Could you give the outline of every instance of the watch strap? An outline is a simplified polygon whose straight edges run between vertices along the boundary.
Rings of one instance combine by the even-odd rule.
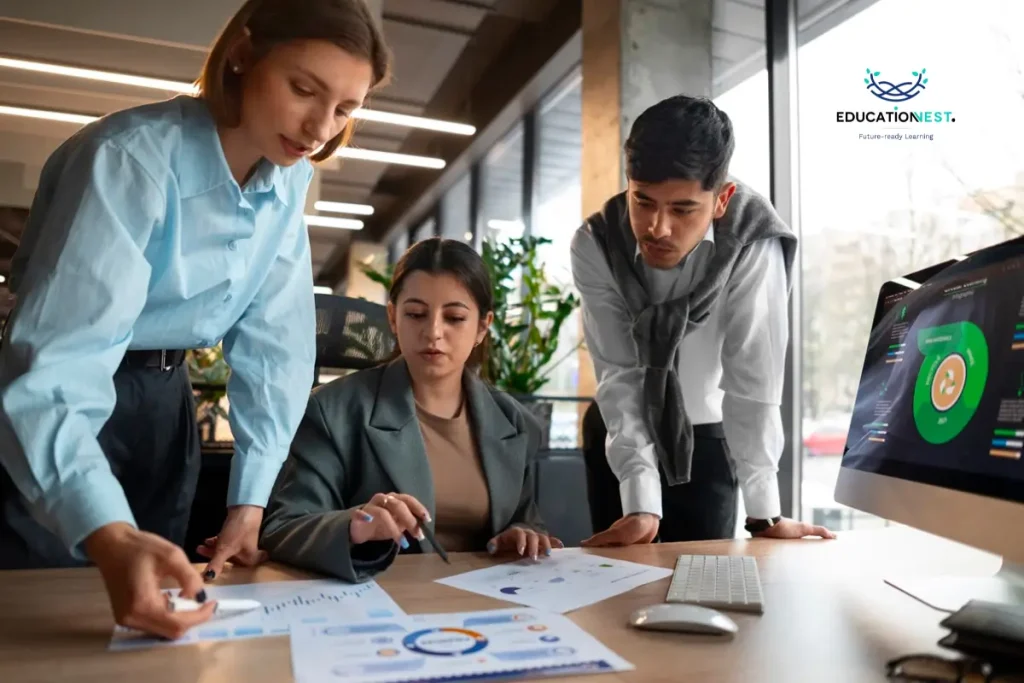
[[[765,531],[781,521],[782,517],[781,516],[777,516],[770,519],[754,519],[747,522],[744,527],[747,532],[754,533]]]

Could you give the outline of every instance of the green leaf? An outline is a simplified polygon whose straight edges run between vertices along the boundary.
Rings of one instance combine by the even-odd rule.
[[[913,74],[912,75],[916,77],[919,75],[919,72],[915,71],[911,73]]]
[[[880,75],[880,71],[875,71],[873,75],[877,77],[878,76]]]

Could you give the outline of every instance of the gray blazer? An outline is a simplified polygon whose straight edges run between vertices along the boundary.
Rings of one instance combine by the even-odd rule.
[[[322,386],[313,393],[264,515],[260,544],[274,560],[352,581],[365,581],[392,564],[399,547],[391,540],[352,545],[349,539],[349,525],[353,509],[365,503],[376,493],[401,492],[415,497],[436,517],[433,484],[405,361],[400,358],[386,365],[356,373]],[[538,449],[540,432],[536,422],[516,401],[467,372],[464,379],[468,409],[490,495],[490,529],[493,536],[516,524],[544,531],[534,498],[534,462]],[[410,552],[432,552],[429,542],[411,540]]]

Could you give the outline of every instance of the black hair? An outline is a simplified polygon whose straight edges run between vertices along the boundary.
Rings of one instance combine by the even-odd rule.
[[[456,240],[433,237],[418,242],[408,249],[396,263],[388,295],[391,303],[396,306],[406,281],[411,274],[420,271],[435,275],[450,275],[460,282],[471,295],[478,308],[481,321],[489,313],[493,311],[494,303],[493,289],[490,274],[481,256],[469,244]],[[487,356],[488,335],[484,335],[483,343],[476,347],[467,362],[472,368],[483,365]]]
[[[678,95],[661,101],[647,109],[636,119],[624,146],[627,178],[644,183],[657,183],[672,179],[697,180],[704,191],[717,191],[726,180],[735,143],[732,124],[728,116],[707,98]]]

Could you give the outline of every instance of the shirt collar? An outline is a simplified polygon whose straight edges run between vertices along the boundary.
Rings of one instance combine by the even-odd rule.
[[[713,222],[707,228],[701,241],[695,246],[691,252],[681,260],[677,267],[681,267],[686,263],[689,256],[695,253],[700,249],[710,250],[713,251],[715,245],[714,234],[714,225]],[[635,249],[634,256],[635,261],[642,259],[638,241]]]
[[[261,160],[253,176],[242,191],[234,179],[224,155],[213,117],[203,100],[189,96],[181,96],[182,110],[182,154],[178,164],[180,175],[178,180],[182,198],[196,197],[224,185],[232,186],[244,194],[274,192],[279,200],[287,205],[289,201],[283,170],[265,158]]]

